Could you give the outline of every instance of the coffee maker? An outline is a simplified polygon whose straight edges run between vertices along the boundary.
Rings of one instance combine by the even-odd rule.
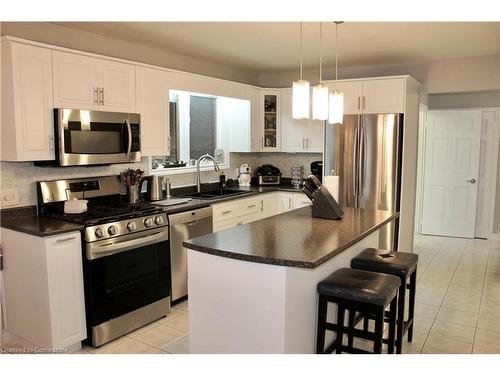
[[[312,176],[313,175],[315,176],[320,180],[318,181],[322,182],[323,172],[323,161],[313,161],[310,166]]]

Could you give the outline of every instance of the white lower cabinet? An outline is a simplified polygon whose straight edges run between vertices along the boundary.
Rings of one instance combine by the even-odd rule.
[[[74,232],[46,237],[39,237],[3,228],[1,232],[5,263],[4,278],[5,326],[9,343],[49,350],[58,350],[79,345],[82,340],[86,338],[86,331],[81,243],[80,232]]]
[[[286,192],[280,191],[256,195],[249,198],[242,198],[212,205],[213,211],[213,231],[215,232],[259,220],[311,204],[310,201],[304,193],[300,192]]]

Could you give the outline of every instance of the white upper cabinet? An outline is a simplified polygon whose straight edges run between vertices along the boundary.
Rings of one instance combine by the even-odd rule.
[[[50,160],[54,159],[52,80],[52,63],[51,50],[35,46],[7,41],[2,41],[2,62],[1,66],[2,78],[1,144],[2,148],[1,159],[5,161],[17,161]]]
[[[78,109],[97,110],[99,106],[98,66],[95,58],[65,52],[53,51],[54,100],[54,106],[57,108],[71,108]]]
[[[331,91],[336,87],[344,94],[344,115],[357,114],[397,113],[404,113],[405,93],[405,78],[396,77],[394,78],[388,78],[359,80],[339,81],[336,86],[334,81],[326,83]]]
[[[337,89],[343,93],[344,97],[344,114],[357,114],[361,113],[361,101],[363,94],[363,81],[343,81],[345,82],[332,83],[328,83],[328,86],[332,92],[337,86]]]
[[[404,113],[405,91],[405,80],[402,78],[396,78],[394,79],[387,79],[367,80],[363,81],[363,92],[362,103],[363,113],[369,114],[386,113]]]
[[[298,120],[292,118],[292,89],[284,89],[282,96],[282,151],[287,152],[306,152],[307,148],[307,133],[309,125],[309,119],[304,119]]]
[[[167,79],[168,75],[165,71],[150,68],[140,67],[136,67],[137,107],[137,111],[141,116],[141,152],[142,156],[157,156],[170,154],[169,109],[169,91]]]
[[[116,112],[135,112],[135,66],[133,65],[76,54],[57,51],[53,51],[54,99],[54,105],[58,108],[68,108],[109,111]]]
[[[282,97],[282,152],[305,153],[313,153],[322,152],[323,146],[323,121],[307,119],[295,120],[292,116],[292,88],[283,90]]]

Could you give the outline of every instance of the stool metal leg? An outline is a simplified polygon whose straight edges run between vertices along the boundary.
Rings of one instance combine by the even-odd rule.
[[[327,313],[327,306],[328,302],[325,296],[319,295],[318,314],[317,334],[316,353],[321,355],[324,351],[324,346],[325,336],[326,326],[325,328]]]
[[[350,310],[349,311],[349,327],[351,330],[354,329],[354,325],[355,315],[356,311],[352,309]],[[352,333],[351,332],[348,336],[348,346],[351,350],[353,347],[353,338],[354,338]]]
[[[364,317],[363,326],[363,330],[366,332],[368,332],[369,326],[369,321],[368,317]]]
[[[377,354],[382,354],[383,336],[384,316],[384,312],[385,312],[384,308],[381,308],[377,313],[375,319],[375,330],[374,349],[374,353]]]
[[[396,341],[396,350],[397,354],[402,354],[402,347],[404,328],[404,321],[405,323],[404,316],[405,299],[406,287],[406,281],[402,281],[402,284],[399,289],[398,300],[397,334]]]
[[[341,354],[342,350],[341,351],[341,347],[343,344],[343,334],[344,320],[345,310],[344,306],[340,303],[338,304],[337,317],[337,326],[338,324],[336,343],[337,341],[336,350],[336,354]]]
[[[396,323],[397,297],[394,297],[390,304],[389,317],[389,324],[388,345],[388,354],[393,354],[394,352],[395,337]]]
[[[414,323],[413,324],[414,314],[415,300],[416,288],[416,284],[417,270],[415,267],[415,271],[413,273],[410,277],[410,281],[409,302],[409,321],[411,321],[411,324],[408,329],[408,342],[412,342],[413,333],[413,329]]]

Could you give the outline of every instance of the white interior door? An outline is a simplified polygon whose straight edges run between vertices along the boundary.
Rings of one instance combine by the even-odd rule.
[[[495,204],[495,192],[497,173],[499,125],[499,121],[500,109],[488,109],[482,110],[481,143],[478,189],[477,209],[476,222],[475,237],[488,239],[493,233],[493,219]]]
[[[424,192],[422,227],[422,233],[429,234],[473,238],[475,233],[476,212],[478,188],[481,129],[481,110],[444,110],[442,111],[429,111],[426,136]]]

